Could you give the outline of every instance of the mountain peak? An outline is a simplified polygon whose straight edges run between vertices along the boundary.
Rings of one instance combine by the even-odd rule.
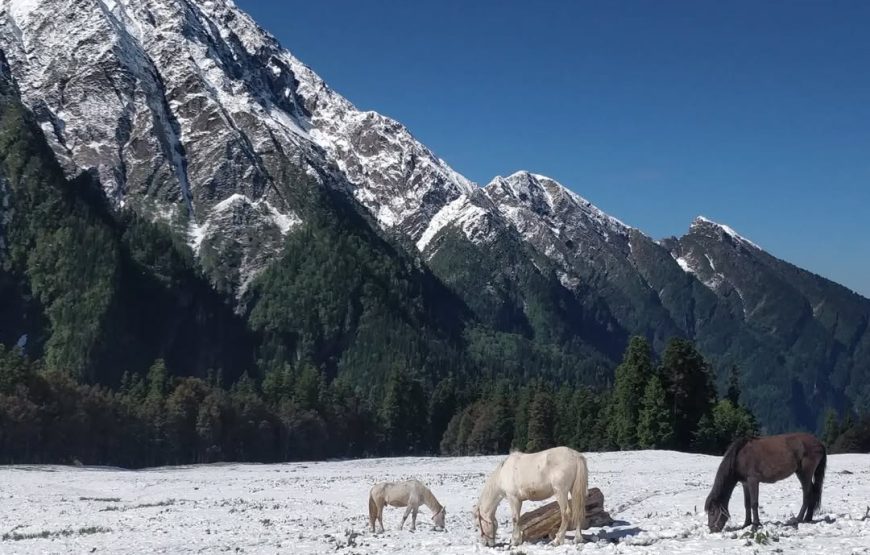
[[[589,201],[551,177],[522,170],[505,177],[499,176],[495,178],[483,189],[498,204],[508,203],[524,207],[541,215],[550,215],[563,211],[576,212],[613,232],[626,233],[632,228],[601,210]]]
[[[716,222],[699,214],[693,221],[690,228],[690,231],[698,229],[709,228],[714,228],[743,244],[753,247],[759,250],[763,250],[760,246],[738,233],[732,228],[727,225]]]

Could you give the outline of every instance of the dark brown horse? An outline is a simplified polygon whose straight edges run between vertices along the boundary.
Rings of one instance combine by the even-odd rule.
[[[735,441],[729,446],[720,464],[712,489],[705,502],[705,510],[708,515],[708,524],[711,532],[721,532],[730,516],[728,506],[731,495],[738,482],[743,484],[746,515],[743,528],[752,524],[754,530],[760,525],[758,510],[759,483],[773,483],[784,479],[793,474],[797,475],[803,489],[803,502],[797,520],[811,523],[813,514],[820,506],[827,457],[824,445],[814,435],[803,433],[789,434],[756,438],[742,438]]]

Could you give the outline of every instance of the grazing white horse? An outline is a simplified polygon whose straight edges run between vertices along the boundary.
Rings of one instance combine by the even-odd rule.
[[[522,530],[519,524],[522,502],[526,500],[539,501],[555,496],[561,512],[561,525],[552,544],[561,545],[570,522],[576,531],[575,543],[582,542],[581,528],[585,520],[588,474],[586,461],[583,455],[567,447],[558,447],[531,454],[512,452],[489,476],[474,511],[474,517],[480,530],[481,536],[487,546],[494,546],[497,532],[496,510],[502,499],[507,498],[511,508],[513,525],[512,542],[516,546],[522,543]]]
[[[408,516],[412,515],[410,531],[414,531],[416,527],[416,518],[420,505],[425,504],[432,512],[432,519],[436,527],[445,529],[446,508],[441,505],[429,489],[418,480],[414,479],[395,483],[389,482],[379,483],[372,487],[369,498],[369,513],[371,529],[374,533],[376,520],[380,522],[380,531],[384,532],[383,519],[383,509],[385,505],[397,507],[407,507],[399,528],[401,530]]]

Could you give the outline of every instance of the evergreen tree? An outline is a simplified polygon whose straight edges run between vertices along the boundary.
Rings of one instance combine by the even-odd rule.
[[[647,379],[652,374],[652,362],[651,347],[646,339],[635,335],[631,340],[626,350],[623,361],[616,369],[613,399],[614,406],[612,414],[611,429],[611,437],[618,447],[622,449],[630,449],[637,446],[637,428],[641,403],[643,397]]]
[[[740,371],[738,365],[732,365],[728,378],[728,385],[726,397],[734,406],[740,406],[741,387],[740,386]]]
[[[576,430],[576,425],[578,418],[577,409],[574,403],[575,394],[575,389],[567,385],[563,385],[558,391],[555,399],[556,405],[556,411],[554,431],[554,442],[558,445],[570,445],[574,437]]]
[[[469,438],[471,437],[476,422],[478,418],[478,404],[472,404],[462,411],[457,433],[455,453],[461,455],[465,455],[469,454]]]
[[[457,411],[456,385],[452,375],[438,382],[430,398],[428,411],[429,431],[429,444],[431,449],[438,450],[440,446],[442,438],[451,420]]]
[[[426,427],[427,407],[426,399],[420,382],[411,378],[406,371],[398,370],[392,372],[387,382],[381,414],[387,451],[392,454],[407,454],[419,452],[424,445]]]
[[[30,377],[33,373],[32,363],[25,357],[21,351],[17,349],[7,350],[5,346],[0,343],[0,394],[13,394],[19,385],[25,385],[30,379]]]
[[[722,454],[734,440],[743,437],[750,437],[757,434],[757,428],[754,416],[745,409],[735,405],[728,399],[723,399],[714,406],[711,413],[703,415],[699,421],[695,435],[694,448],[699,451],[714,454]]]
[[[163,359],[157,359],[150,368],[146,377],[147,391],[148,400],[160,400],[164,399],[168,392],[169,384],[168,370]]]
[[[533,394],[533,389],[528,386],[520,388],[517,397],[516,407],[514,415],[514,431],[512,443],[512,447],[516,449],[523,450],[527,449],[529,429],[529,411]]]
[[[842,432],[837,414],[835,410],[829,407],[825,414],[823,440],[826,445],[831,446],[833,445]]]
[[[439,444],[439,452],[443,455],[459,455],[460,453],[458,442],[460,423],[463,417],[464,412],[457,412],[450,420]]]
[[[645,449],[654,448],[660,449],[669,447],[673,438],[673,424],[671,406],[667,397],[667,393],[659,376],[655,373],[647,383],[641,403],[637,435],[638,446]]]
[[[281,367],[268,370],[265,375],[261,386],[265,399],[271,403],[275,404],[279,404],[285,400],[294,398],[296,384],[294,378],[294,374],[291,366],[286,364]]]
[[[674,446],[679,449],[687,449],[693,444],[696,428],[702,417],[710,412],[716,400],[716,394],[709,366],[690,341],[683,339],[673,339],[668,343],[662,358],[662,374],[667,384],[671,404],[672,418],[674,425]]]
[[[197,413],[196,426],[197,443],[201,462],[209,463],[223,460],[223,451],[222,446],[224,438],[224,415],[227,411],[225,396],[221,390],[212,390],[203,400]]]
[[[606,424],[601,424],[607,419],[600,409],[601,403],[598,392],[594,392],[587,387],[581,386],[575,390],[572,398],[571,411],[573,418],[574,429],[571,437],[566,444],[580,451],[588,451],[597,450],[601,444],[601,440],[598,429],[603,425],[606,429]]]
[[[514,415],[512,394],[507,384],[503,381],[499,381],[495,389],[491,402],[493,414],[493,454],[499,454],[508,452],[512,443],[514,430]]]
[[[315,410],[321,406],[321,396],[323,395],[325,387],[325,379],[321,372],[317,370],[314,366],[306,363],[302,368],[296,381],[294,389],[294,399],[298,407],[303,410]]]
[[[180,464],[190,461],[198,461],[198,442],[197,423],[200,412],[200,406],[209,392],[209,388],[202,380],[195,378],[186,378],[179,381],[176,387],[167,398],[165,405],[167,448],[171,461]]]
[[[528,426],[528,437],[526,449],[529,452],[535,452],[550,448],[555,445],[553,435],[555,420],[555,408],[552,394],[542,387],[535,395],[529,409]]]

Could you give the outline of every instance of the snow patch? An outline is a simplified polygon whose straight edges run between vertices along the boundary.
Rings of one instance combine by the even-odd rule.
[[[706,224],[718,227],[724,232],[734,239],[738,241],[753,247],[759,250],[763,250],[760,246],[748,239],[742,236],[729,226],[715,222],[703,216],[698,216],[693,223],[693,226],[700,224]]]
[[[686,258],[681,257],[674,258],[678,264],[683,270],[683,271],[687,273],[693,274],[695,273],[691,266]]]
[[[17,21],[23,21],[34,9],[38,7],[42,0],[11,0],[7,6],[7,7],[13,19]]]
[[[452,224],[460,225],[469,240],[473,237],[477,222],[486,215],[486,211],[482,208],[471,203],[467,196],[463,195],[446,205],[431,219],[427,227],[417,242],[417,249],[422,252],[433,238],[446,226]]]

